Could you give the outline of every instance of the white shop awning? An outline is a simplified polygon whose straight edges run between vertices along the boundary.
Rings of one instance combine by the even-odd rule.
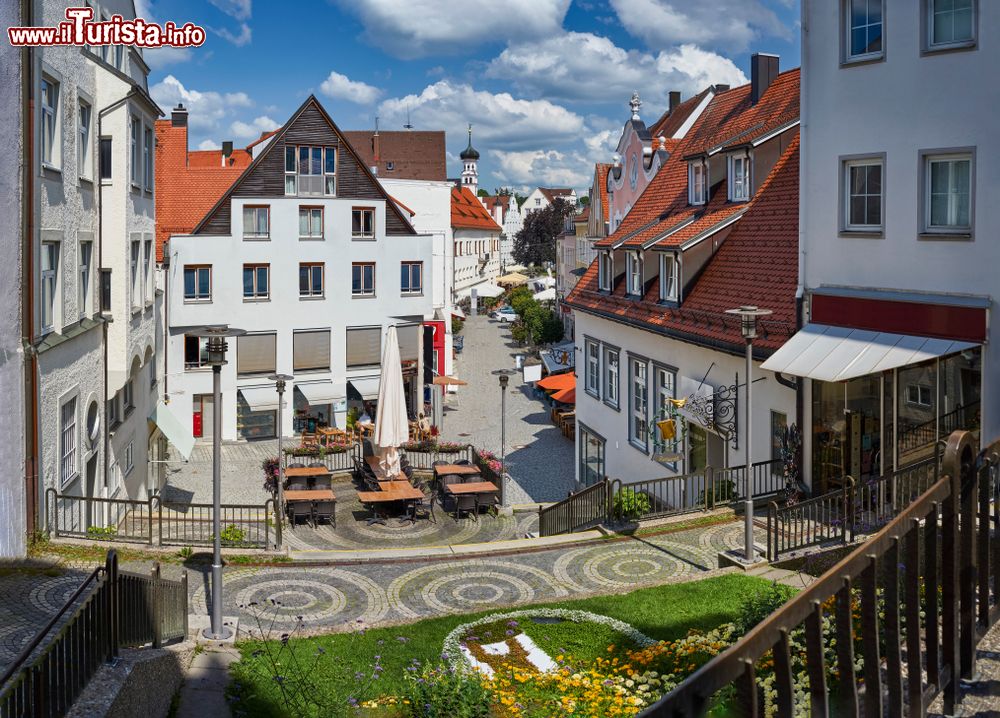
[[[378,396],[380,377],[351,378],[348,383],[351,388],[364,400],[375,400]]]
[[[237,391],[247,404],[252,412],[265,411],[274,411],[278,409],[278,397],[276,388],[273,385],[264,387],[253,387],[241,388]]]
[[[172,445],[182,456],[184,460],[188,460],[194,445],[193,426],[190,421],[184,422],[176,415],[170,406],[160,399],[147,419],[156,425]]]
[[[330,381],[320,381],[318,382],[296,383],[295,386],[306,399],[310,405],[323,405],[337,402],[345,398],[345,394],[342,390],[335,388],[334,384]]]
[[[469,287],[462,291],[466,293],[466,295],[471,295],[472,290],[475,290],[478,297],[497,297],[503,294],[505,290],[502,288],[494,284],[486,282]]]
[[[954,340],[888,333],[816,324],[807,324],[761,365],[766,370],[830,382],[843,381],[921,362],[973,348],[976,344]]]

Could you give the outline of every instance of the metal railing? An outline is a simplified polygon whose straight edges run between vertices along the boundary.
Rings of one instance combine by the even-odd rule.
[[[284,449],[284,458],[286,467],[294,463],[301,463],[307,465],[315,463],[321,463],[332,472],[338,472],[353,471],[355,458],[360,459],[363,455],[362,443],[356,442],[346,447],[344,451],[333,451],[327,449],[321,453],[313,454],[292,454],[288,448]]]
[[[448,463],[452,463],[462,459],[473,461],[473,448],[470,446],[466,446],[457,450],[444,452],[438,451],[424,451],[404,450],[403,452],[414,468],[424,470],[432,470],[434,462],[441,461]]]
[[[836,541],[846,543],[853,538],[853,522],[852,499],[854,495],[854,480],[850,477],[843,477],[841,488],[817,497],[782,507],[773,502],[768,505],[767,528],[767,561],[773,561],[785,553]]]
[[[0,716],[24,718],[52,718],[65,715],[102,664],[116,658],[120,648],[147,645],[159,647],[168,641],[187,637],[187,577],[184,571],[180,582],[161,579],[157,563],[149,576],[118,571],[116,551],[110,550],[104,565],[90,573],[63,606],[22,650],[0,678]]]
[[[63,495],[50,488],[46,493],[46,525],[50,534],[59,537],[87,538],[98,540],[139,542],[151,545],[206,545],[213,543],[212,522],[213,504],[162,501],[155,496],[146,501],[95,498]],[[277,543],[274,499],[268,499],[263,505],[245,505],[223,504],[221,508],[222,544],[227,547],[258,548],[269,549]]]
[[[778,459],[751,463],[751,498],[760,499],[778,494],[786,488],[786,480],[784,474],[782,461]],[[716,472],[725,472],[728,478],[734,481],[737,497],[743,499],[745,484],[746,466],[742,465],[728,469],[717,469]]]
[[[853,521],[857,533],[872,533],[887,523],[939,479],[940,456],[937,450],[933,456],[898,469],[885,476],[858,483],[854,488],[854,495],[852,499]]]
[[[566,499],[546,507],[539,507],[539,536],[549,536],[572,532],[607,520],[611,509],[611,501],[612,483],[605,479],[575,493],[571,492]]]
[[[997,494],[1000,442],[975,459],[974,440],[969,432],[954,432],[949,438],[941,477],[883,528],[722,653],[712,659],[639,716],[643,718],[704,715],[728,697],[741,714],[754,717],[764,714],[764,686],[774,683],[776,715],[791,715],[808,710],[813,715],[924,715],[934,698],[943,693],[943,714],[954,715],[960,700],[959,681],[974,676],[977,644],[1000,616],[1000,541],[994,528],[1000,528],[1000,505],[988,499]],[[836,639],[836,651],[827,650]]]

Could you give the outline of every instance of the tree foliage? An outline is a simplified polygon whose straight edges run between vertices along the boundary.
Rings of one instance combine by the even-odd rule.
[[[557,314],[534,299],[531,290],[525,286],[515,288],[511,293],[509,300],[511,306],[519,316],[519,320],[512,329],[512,335],[518,342],[531,341],[537,344],[544,344],[558,342],[563,338],[564,328]]]
[[[525,219],[522,228],[514,238],[512,255],[515,262],[526,266],[556,261],[556,239],[563,231],[564,219],[573,210],[573,206],[558,197],[552,204],[539,210],[530,212]]]

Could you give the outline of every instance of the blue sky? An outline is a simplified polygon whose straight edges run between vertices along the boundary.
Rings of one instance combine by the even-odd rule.
[[[209,38],[200,49],[147,51],[152,94],[166,111],[180,100],[191,109],[191,147],[216,147],[225,139],[244,145],[286,120],[310,93],[315,93],[342,129],[372,128],[377,115],[382,129],[402,129],[408,114],[415,129],[446,129],[450,174],[458,175],[457,155],[466,144],[465,124],[472,123],[474,144],[481,154],[481,187],[589,186],[594,162],[609,160],[628,114],[627,103],[633,90],[641,92],[643,119],[651,123],[665,108],[668,90],[680,90],[685,98],[712,83],[741,84],[749,75],[749,56],[754,50],[780,54],[782,70],[799,65],[799,0],[332,0],[325,2],[258,0],[136,0],[138,15],[157,21],[194,22],[207,28]]]

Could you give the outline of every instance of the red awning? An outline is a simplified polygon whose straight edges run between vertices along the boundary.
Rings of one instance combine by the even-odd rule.
[[[556,402],[571,404],[575,404],[575,387],[561,390],[554,393],[552,397]]]
[[[543,389],[551,391],[557,391],[571,388],[575,388],[575,377],[571,371],[564,373],[549,375],[538,381],[536,385]]]

